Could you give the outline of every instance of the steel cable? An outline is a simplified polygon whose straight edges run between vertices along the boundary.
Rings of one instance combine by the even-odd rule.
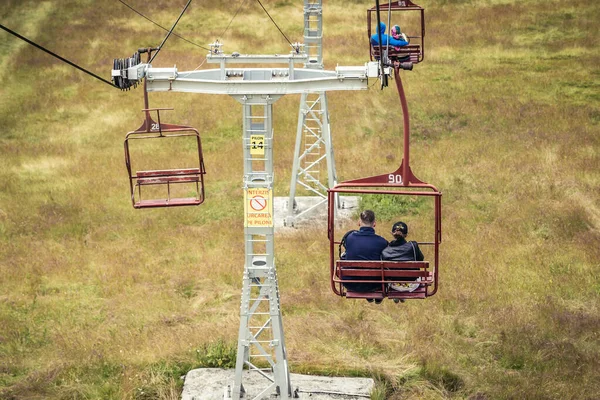
[[[151,64],[152,62],[156,57],[159,53],[165,43],[168,39],[178,23],[181,18],[189,6],[192,0],[188,0],[187,4],[186,5],[175,22],[162,42],[158,47],[158,49],[156,52],[149,61],[148,64]]]
[[[279,31],[290,45],[290,46],[294,47],[294,46],[288,38],[276,23],[268,12],[263,5],[260,0],[257,0],[257,1],[262,8],[273,23]]]
[[[55,53],[34,42],[12,30],[0,24],[0,28],[24,41],[33,46],[53,56],[77,69],[113,87],[118,88],[118,87],[109,81],[78,65],[63,57],[62,57]]]
[[[228,30],[231,25],[233,21],[236,17],[243,6],[245,4],[246,0],[242,0],[237,10],[231,19],[229,23],[223,32],[218,38],[220,40]]]
[[[122,0],[118,0],[118,1],[131,10],[140,16],[144,18],[155,25],[166,31],[169,31],[169,29],[162,26],[140,12],[135,9],[131,6]],[[182,36],[175,33],[173,33],[173,35],[193,45],[208,51],[210,51],[211,50],[207,48],[191,41]]]

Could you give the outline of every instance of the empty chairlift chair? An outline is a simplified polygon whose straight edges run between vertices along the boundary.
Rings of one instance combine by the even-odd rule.
[[[146,119],[140,128],[127,134],[124,143],[126,165],[129,177],[131,198],[134,208],[146,208],[201,205],[204,200],[204,177],[205,171],[200,136],[197,130],[189,126],[162,123],[160,117],[160,111],[173,109],[159,108],[142,110],[146,113]],[[186,140],[182,148],[182,152],[171,158],[170,163],[185,163],[182,167],[161,169],[157,168],[134,170],[132,164],[132,142],[158,142],[159,145],[174,141],[180,142]],[[146,154],[145,158],[152,162],[145,164],[154,164],[159,158],[160,150],[155,154]],[[150,113],[156,111],[158,123],[151,118]]]

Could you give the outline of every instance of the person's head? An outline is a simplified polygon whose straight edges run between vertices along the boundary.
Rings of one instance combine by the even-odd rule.
[[[364,210],[360,215],[359,226],[364,227],[375,227],[376,224],[375,219],[375,213],[371,210]]]
[[[391,36],[396,39],[400,39],[401,31],[399,26],[398,25],[394,25],[391,29]]]
[[[408,234],[408,227],[405,223],[400,221],[401,222],[396,222],[392,227],[392,233],[395,238],[406,237]]]
[[[382,35],[385,34],[386,30],[386,26],[385,23],[381,22],[380,21],[378,26],[379,30],[379,31]]]

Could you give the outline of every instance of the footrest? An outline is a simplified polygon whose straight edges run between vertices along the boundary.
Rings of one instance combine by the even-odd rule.
[[[135,176],[139,178],[152,177],[170,176],[187,175],[197,175],[201,174],[200,168],[184,168],[182,169],[173,169],[159,170],[137,171]]]
[[[425,299],[426,297],[426,292],[425,287],[421,287],[416,290],[412,292],[398,292],[393,290],[389,290],[388,293],[387,297],[391,299],[397,298],[402,299]]]
[[[383,299],[385,295],[381,292],[364,292],[346,291],[346,297],[349,298],[362,298]]]
[[[393,47],[389,47],[383,46],[384,52],[387,48],[388,54],[388,58],[393,61],[404,62],[409,62],[417,63],[421,61],[422,52],[419,45],[407,45],[409,46],[404,46],[397,50]],[[379,59],[380,57],[379,46],[373,44],[371,48],[372,57],[375,59]]]
[[[186,206],[199,205],[202,203],[202,199],[192,198],[176,198],[174,199],[164,199],[142,200],[134,203],[134,208],[148,208],[159,207],[182,206]]]

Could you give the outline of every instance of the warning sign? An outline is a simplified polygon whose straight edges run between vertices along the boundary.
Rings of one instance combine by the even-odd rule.
[[[244,210],[245,208],[245,216],[244,227],[273,227],[273,209],[272,190],[267,188],[248,188],[245,193]]]
[[[253,155],[264,155],[265,153],[264,140],[265,142],[265,135],[251,135],[250,138],[250,154]]]

